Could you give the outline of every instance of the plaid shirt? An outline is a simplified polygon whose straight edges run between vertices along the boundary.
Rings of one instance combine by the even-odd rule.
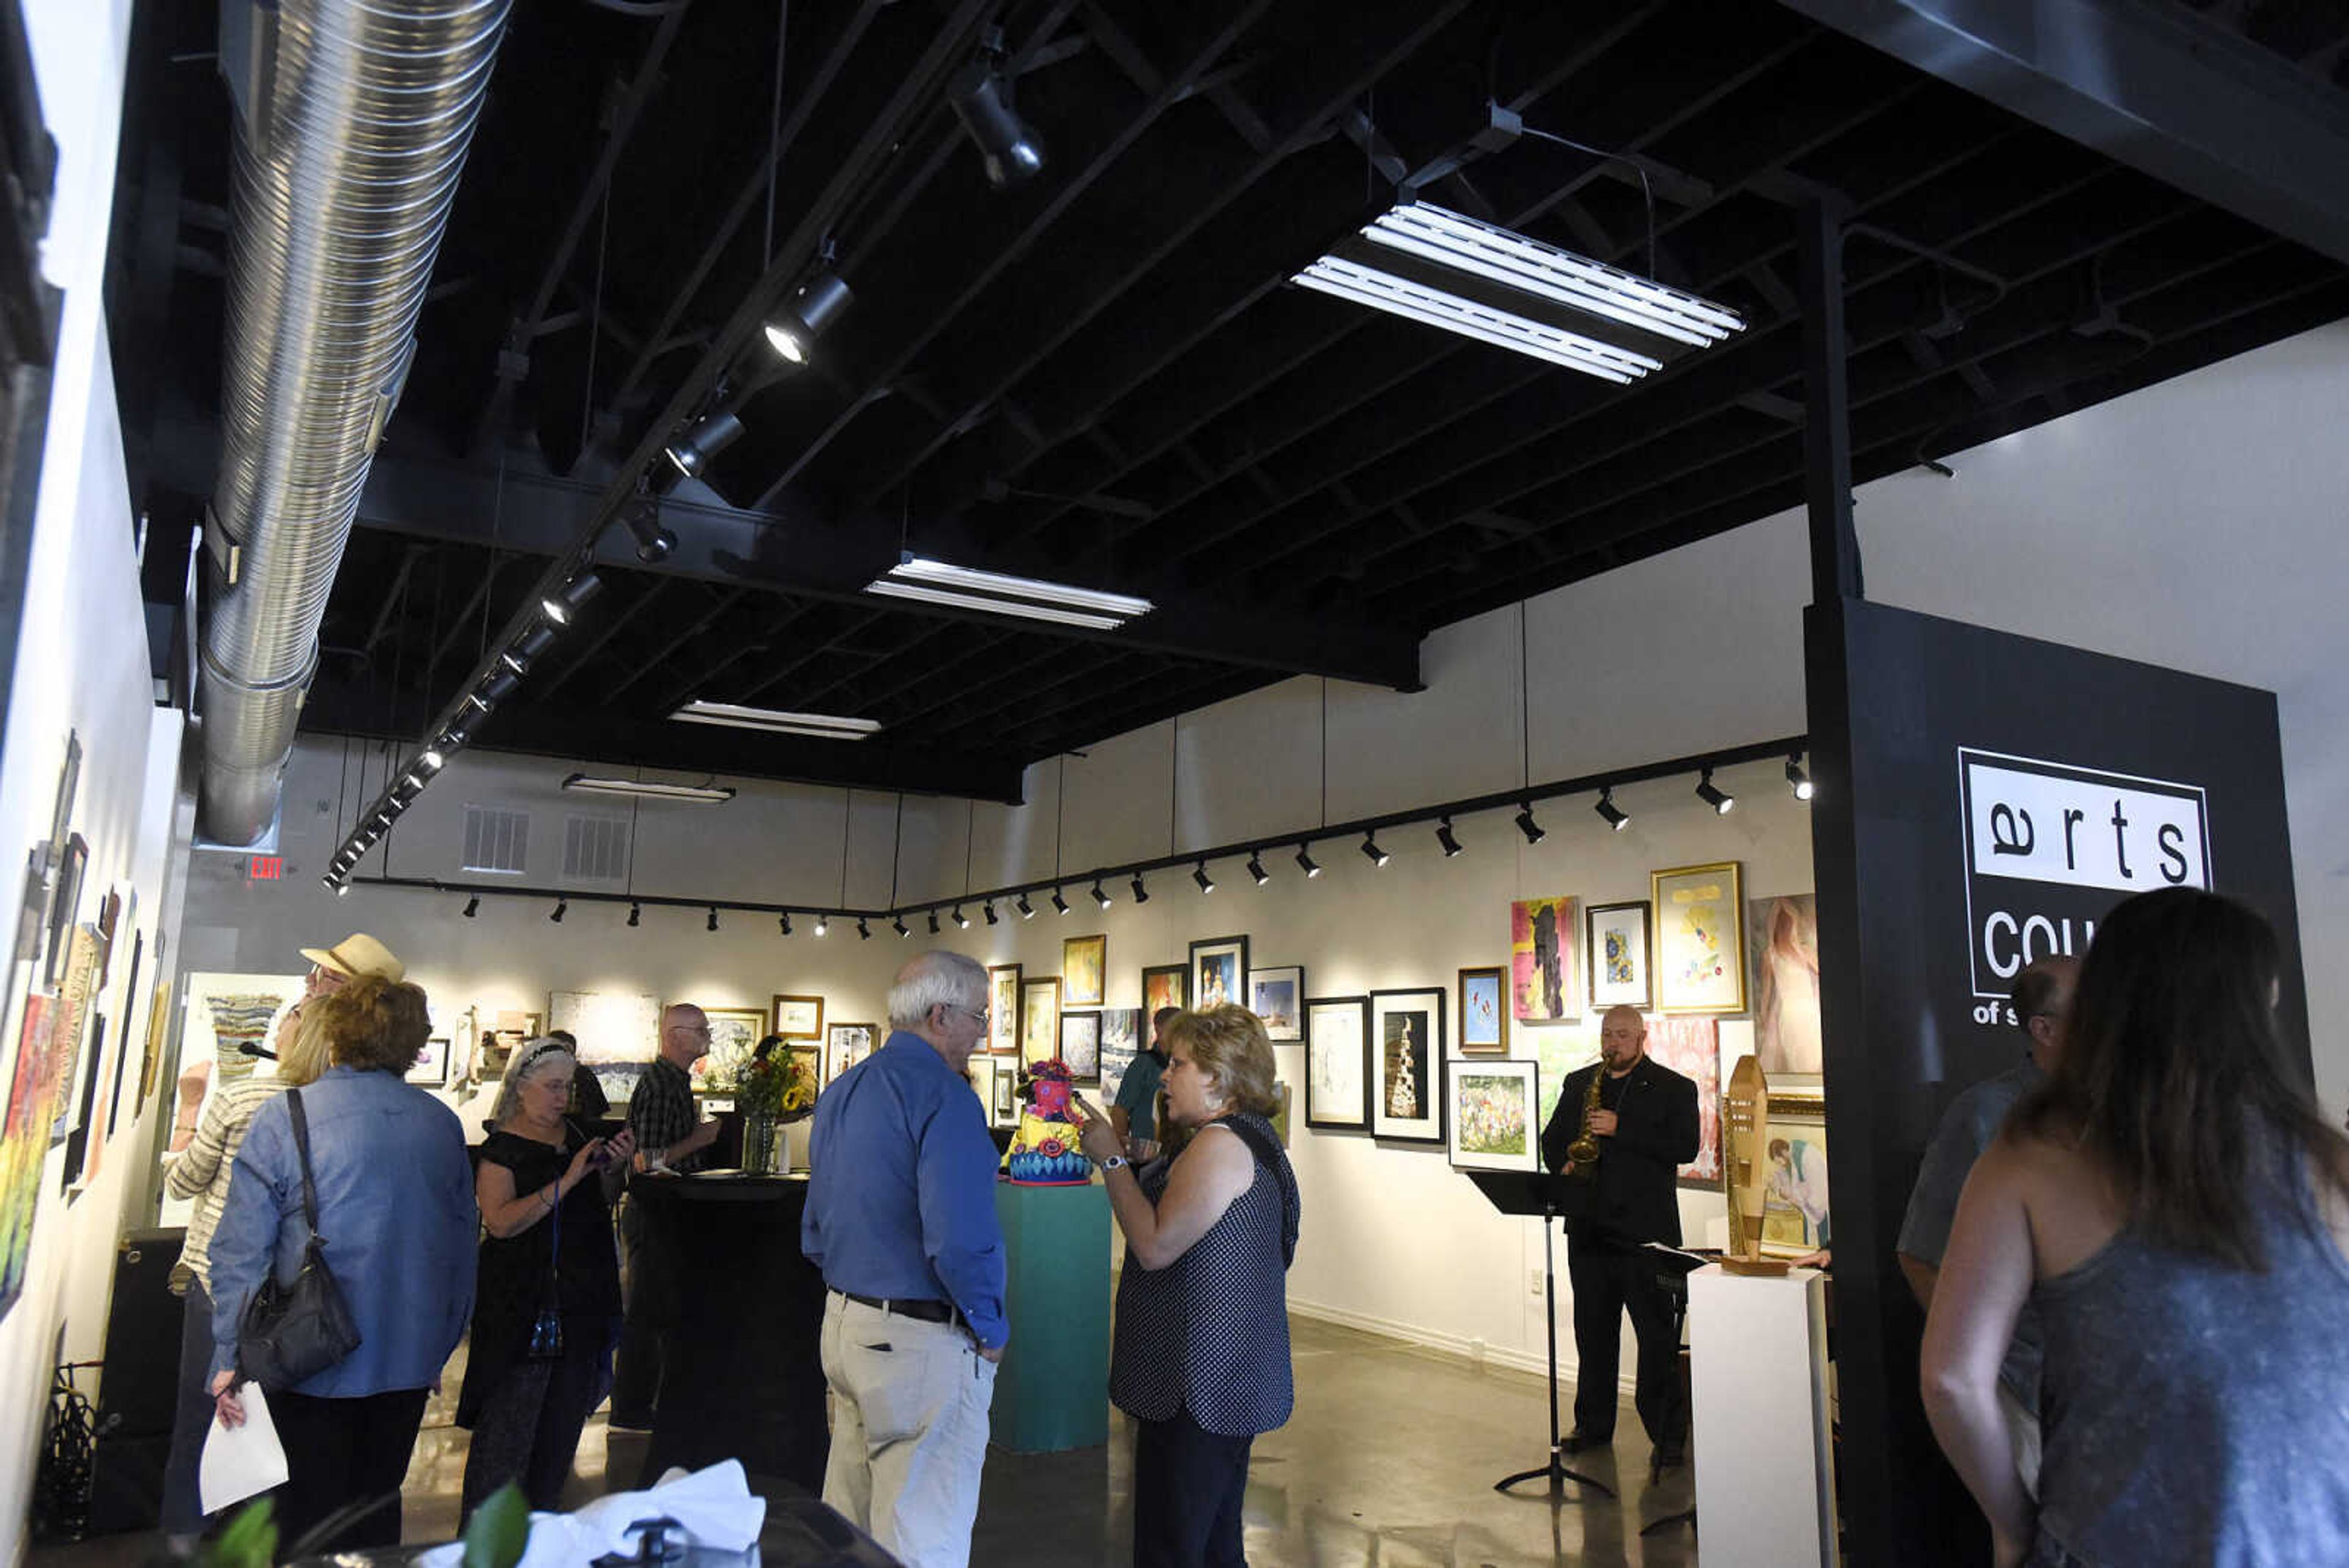
[[[639,1147],[648,1152],[665,1149],[686,1138],[699,1122],[688,1075],[664,1057],[656,1057],[635,1087],[628,1103],[627,1124],[635,1132]],[[684,1173],[700,1168],[706,1162],[707,1148],[670,1161],[672,1168]]]

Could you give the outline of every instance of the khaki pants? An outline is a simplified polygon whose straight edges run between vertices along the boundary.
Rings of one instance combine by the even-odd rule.
[[[982,1357],[964,1328],[888,1314],[829,1292],[821,1342],[821,1362],[833,1397],[832,1434],[823,1501],[864,1529],[908,1568],[967,1568],[989,1428],[989,1415],[997,1367]]]

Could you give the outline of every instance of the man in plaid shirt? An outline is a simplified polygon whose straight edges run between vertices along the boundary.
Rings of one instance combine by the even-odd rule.
[[[710,1031],[702,1008],[681,1002],[663,1012],[659,1052],[631,1094],[626,1118],[639,1146],[633,1182],[699,1169],[721,1124],[701,1119],[694,1101],[688,1069],[709,1050]],[[662,1378],[661,1333],[674,1316],[679,1283],[660,1237],[650,1228],[646,1206],[633,1193],[623,1203],[618,1220],[624,1262],[625,1321],[616,1359],[610,1425],[649,1428],[657,1406]]]

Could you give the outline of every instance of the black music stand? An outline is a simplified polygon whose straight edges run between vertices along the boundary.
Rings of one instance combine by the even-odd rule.
[[[1697,1269],[1719,1261],[1719,1253],[1709,1250],[1667,1249],[1658,1245],[1640,1249],[1654,1267],[1673,1303],[1673,1342],[1678,1346],[1684,1336],[1688,1312],[1688,1276]],[[1682,1522],[1696,1530],[1697,1511],[1692,1507],[1665,1515],[1640,1528],[1640,1534],[1644,1537]],[[1692,1420],[1682,1421],[1683,1456],[1693,1454]],[[1684,1378],[1676,1375],[1671,1395],[1676,1405],[1683,1400]],[[1660,1481],[1663,1466],[1651,1459],[1650,1486]]]
[[[1547,1465],[1508,1476],[1495,1484],[1495,1490],[1505,1491],[1515,1485],[1538,1478],[1547,1479],[1553,1496],[1561,1495],[1567,1480],[1594,1489],[1612,1499],[1618,1494],[1604,1482],[1564,1465],[1557,1389],[1558,1366],[1555,1311],[1554,1227],[1569,1209],[1578,1209],[1582,1185],[1545,1172],[1466,1170],[1470,1178],[1496,1210],[1504,1213],[1542,1217],[1545,1241],[1545,1307],[1548,1362],[1550,1451]]]

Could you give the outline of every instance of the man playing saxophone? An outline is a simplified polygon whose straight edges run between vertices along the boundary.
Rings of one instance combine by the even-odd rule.
[[[1646,1241],[1680,1245],[1682,1234],[1675,1187],[1676,1168],[1697,1156],[1700,1129],[1695,1084],[1645,1054],[1646,1025],[1635,1008],[1609,1008],[1600,1022],[1601,1061],[1568,1077],[1541,1142],[1546,1168],[1590,1186],[1587,1200],[1566,1223],[1577,1360],[1574,1430],[1562,1443],[1567,1453],[1610,1446],[1616,1420],[1621,1317],[1629,1311],[1638,1347],[1635,1404],[1660,1465],[1684,1462],[1686,1414],[1678,1399],[1673,1315]]]

